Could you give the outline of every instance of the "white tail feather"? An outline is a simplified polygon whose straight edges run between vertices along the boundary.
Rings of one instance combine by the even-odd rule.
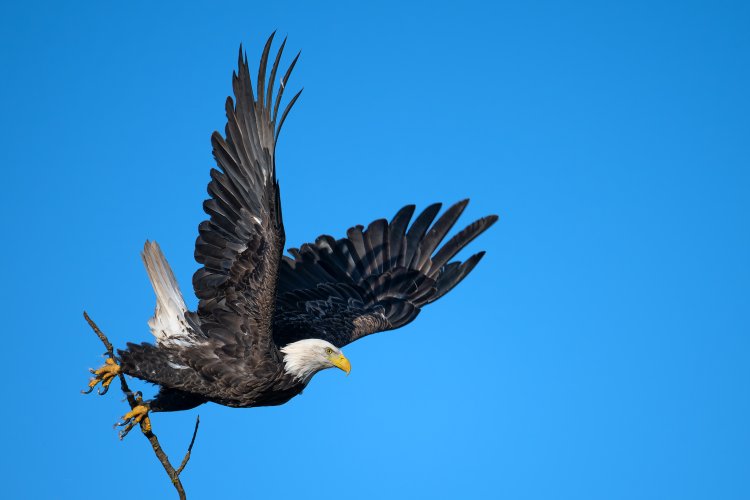
[[[149,278],[155,292],[157,301],[154,315],[148,322],[151,332],[156,338],[158,344],[172,344],[185,345],[192,344],[192,331],[184,318],[187,308],[174,275],[159,246],[156,242],[146,241],[142,256]]]

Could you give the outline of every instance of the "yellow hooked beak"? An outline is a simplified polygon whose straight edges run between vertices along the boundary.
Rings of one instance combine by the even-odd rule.
[[[348,359],[342,354],[338,355],[339,356],[334,355],[329,358],[332,364],[343,371],[348,375],[351,370],[351,365]]]

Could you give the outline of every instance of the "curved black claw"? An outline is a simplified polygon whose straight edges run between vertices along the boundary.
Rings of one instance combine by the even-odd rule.
[[[112,357],[106,359],[105,364],[97,370],[89,369],[90,372],[94,375],[91,379],[88,385],[88,389],[80,391],[84,394],[90,394],[99,383],[101,386],[97,391],[99,395],[103,395],[107,393],[111,383],[121,372],[120,367]]]

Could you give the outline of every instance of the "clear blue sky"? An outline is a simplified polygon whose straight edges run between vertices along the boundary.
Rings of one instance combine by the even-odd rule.
[[[155,302],[138,254],[146,238],[159,240],[190,300],[194,242],[211,161],[209,134],[224,127],[223,106],[240,41],[256,62],[266,36],[276,28],[302,56],[290,87],[306,89],[284,128],[278,161],[289,247],[394,213],[401,205],[473,198],[465,219],[498,212],[501,221],[470,247],[488,254],[467,281],[404,329],[367,338],[345,349],[354,367],[350,378],[332,370],[318,375],[304,395],[279,408],[239,410],[210,405],[186,413],[155,415],[154,428],[175,461],[184,453],[197,411],[203,423],[184,481],[191,498],[267,498],[750,499],[750,319],[750,8],[746,2],[532,2],[377,2],[378,7],[320,2],[205,2],[129,2],[129,8],[100,2],[5,2],[0,9],[0,162],[3,182],[3,330],[0,432],[4,495],[8,498],[172,498],[171,486],[140,434],[119,442],[111,426],[127,408],[116,390],[103,397],[79,395],[103,350],[80,316],[86,308],[117,345],[150,339],[146,323]]]

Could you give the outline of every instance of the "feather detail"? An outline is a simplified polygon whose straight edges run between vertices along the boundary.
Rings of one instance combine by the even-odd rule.
[[[173,273],[160,248],[156,242],[146,241],[141,255],[157,299],[154,316],[147,322],[159,345],[172,345],[185,346],[193,344],[196,340],[195,334],[187,322],[185,316],[187,308]]]
[[[484,254],[480,253],[469,258],[465,263],[448,261],[498,219],[493,215],[477,220],[452,237],[444,246],[439,247],[468,204],[468,200],[463,200],[450,207],[436,220],[441,204],[430,205],[409,225],[415,206],[408,205],[399,210],[389,224],[385,219],[377,219],[366,227],[358,224],[347,231],[347,237],[336,241],[327,234],[290,252],[293,257],[281,260],[274,339],[280,345],[317,335],[338,346],[347,344],[363,336],[380,331],[398,328],[414,320],[422,307],[442,297],[468,275]]]

